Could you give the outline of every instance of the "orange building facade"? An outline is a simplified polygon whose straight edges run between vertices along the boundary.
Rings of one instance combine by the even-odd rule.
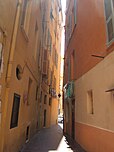
[[[113,109],[114,107],[113,100],[114,102],[114,85],[113,81],[114,81],[113,75],[114,71],[113,67],[114,65],[114,42],[113,44],[114,36],[113,32],[114,30],[114,4],[112,0],[108,1],[104,0],[100,1],[96,0],[94,1],[88,0],[90,1],[85,0],[81,1],[77,0],[73,0],[71,1],[67,0],[66,18],[65,35],[65,52],[64,83],[64,109],[65,113],[64,116],[64,131],[74,138],[83,148],[89,152],[105,152],[109,151],[112,152],[114,151],[114,147],[112,142],[114,138],[114,123],[113,119],[114,113]]]
[[[42,70],[40,82],[40,89],[41,87],[39,94],[39,109],[40,113],[39,118],[40,125],[39,123],[39,128],[44,127],[49,127],[50,125],[57,124],[58,116],[59,100],[60,86],[59,88],[60,83],[60,79],[59,78],[60,74],[60,70],[61,48],[61,33],[62,11],[61,4],[60,0],[54,1],[56,0],[51,1],[51,0],[46,1],[44,0],[42,2],[42,29],[43,27],[42,36],[42,60],[41,62],[42,66]]]

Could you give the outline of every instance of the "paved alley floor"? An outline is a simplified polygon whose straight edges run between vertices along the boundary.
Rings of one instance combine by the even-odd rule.
[[[58,152],[56,151],[61,152],[85,152],[78,144],[73,141],[68,137],[63,135],[63,131],[61,127],[62,126],[56,125],[51,126],[53,127],[48,128],[44,128],[35,135],[30,141],[30,142],[27,143],[22,151],[23,152]]]

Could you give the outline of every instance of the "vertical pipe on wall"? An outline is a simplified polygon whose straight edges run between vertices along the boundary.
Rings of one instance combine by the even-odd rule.
[[[14,22],[13,32],[12,35],[12,39],[10,47],[9,59],[8,62],[6,76],[6,83],[7,83],[6,87],[5,98],[5,102],[2,115],[2,131],[4,134],[2,138],[2,142],[1,146],[2,144],[1,151],[4,152],[5,152],[4,146],[6,138],[5,129],[6,131],[6,124],[8,123],[6,123],[8,103],[9,91],[10,91],[9,87],[10,77],[11,79],[12,66],[14,55],[16,43],[17,36],[18,30],[19,21],[20,17],[21,9],[22,0],[18,0],[16,8],[16,12]]]

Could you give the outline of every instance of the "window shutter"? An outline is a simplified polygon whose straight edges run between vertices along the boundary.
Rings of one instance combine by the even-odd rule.
[[[44,60],[47,60],[47,50],[45,48],[44,53]]]
[[[106,17],[107,31],[107,38],[108,36],[107,41],[110,42],[113,40],[114,36],[114,10],[113,12],[114,8],[114,1],[112,0],[107,0],[109,1],[106,0],[104,1],[105,5],[105,13]]]
[[[43,55],[44,58],[43,63],[42,74],[47,75],[48,60],[47,61],[48,57],[48,50],[44,50],[44,57]]]
[[[109,1],[105,0],[105,8],[106,20],[110,17],[112,13],[111,4],[111,0],[107,0]]]

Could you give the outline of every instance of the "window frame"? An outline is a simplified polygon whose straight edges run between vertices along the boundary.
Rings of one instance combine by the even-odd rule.
[[[91,115],[94,115],[95,111],[94,110],[94,99],[93,90],[88,90],[87,93],[87,113]]]
[[[24,35],[27,41],[28,41],[28,35],[30,22],[31,12],[32,4],[32,0],[23,0],[23,5],[21,19],[21,26],[22,30],[24,33]],[[26,1],[26,6],[24,6],[25,4]]]
[[[18,127],[19,115],[20,104],[21,96],[19,94],[15,93],[14,94],[13,100],[12,111],[10,125],[10,129],[12,129],[16,127]],[[18,101],[19,102],[15,104],[15,103],[17,100],[16,99],[16,98],[20,99]],[[18,107],[16,107],[17,105],[16,104],[18,104]],[[16,123],[13,122],[14,120],[15,122]],[[16,117],[16,121],[15,119]],[[15,109],[16,108],[18,109]],[[14,119],[14,117],[15,117],[15,118]]]
[[[112,44],[114,41],[114,9],[113,5],[114,5],[112,0],[110,0],[111,4],[111,12],[112,12],[110,16],[109,16],[107,20],[106,13],[105,0],[104,1],[104,12],[105,10],[104,14],[105,13],[106,27],[107,43],[108,46]],[[108,24],[111,20],[112,18],[112,23],[113,33],[113,37],[110,41],[109,38],[108,25]]]
[[[47,104],[47,95],[45,93],[44,98],[44,104]]]
[[[2,46],[0,54],[1,58],[0,56],[0,75],[3,71],[3,55],[4,47],[5,43],[4,45],[5,41],[5,34],[1,27],[0,28],[0,43]]]

